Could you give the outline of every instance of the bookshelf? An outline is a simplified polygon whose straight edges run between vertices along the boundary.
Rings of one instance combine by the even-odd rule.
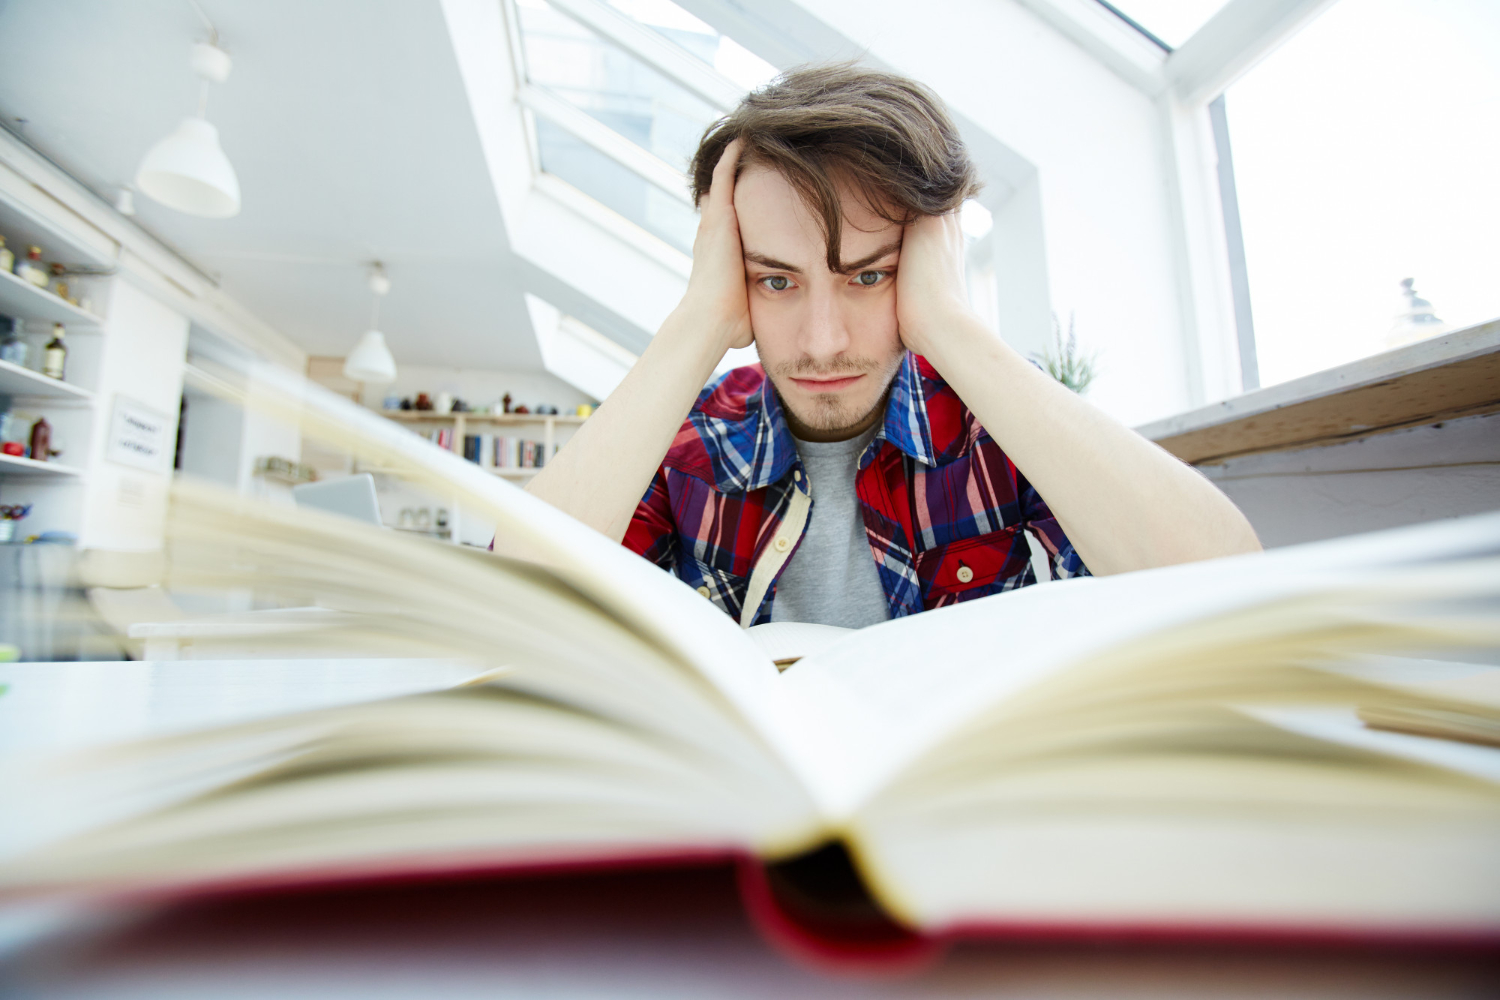
[[[76,306],[52,293],[29,283],[11,273],[0,271],[0,314],[45,323],[60,322],[71,332],[99,328],[103,323],[99,317]]]
[[[502,414],[467,412],[449,413],[409,410],[381,410],[381,415],[400,424],[430,427],[451,427],[453,431],[451,450],[461,455],[465,436],[482,429],[497,428],[541,427],[544,455],[550,458],[558,441],[559,428],[573,428],[583,423],[587,418],[569,414]],[[497,468],[484,467],[491,473],[511,480],[524,481],[539,473],[540,469],[515,467]]]
[[[82,470],[56,461],[37,461],[29,458],[0,454],[0,475],[28,477],[77,477],[82,475]]]
[[[92,402],[94,394],[81,386],[51,378],[31,369],[0,360],[0,396],[26,396],[76,402]]]
[[[10,441],[29,436],[27,425],[42,417],[52,426],[52,445],[63,453],[45,461],[0,454],[0,503],[34,506],[32,514],[15,527],[15,542],[46,531],[79,532],[97,408],[96,394],[105,322],[102,318],[8,272],[0,271],[0,316],[14,318],[18,334],[30,345],[25,365],[0,361],[0,411],[16,415]],[[114,258],[95,247],[84,245],[51,224],[26,201],[23,193],[0,185],[0,230],[10,250],[22,257],[30,244],[43,247],[45,261],[65,264],[75,291],[102,300]],[[53,323],[65,326],[69,351],[65,380],[50,379],[39,371],[43,344],[50,338]]]

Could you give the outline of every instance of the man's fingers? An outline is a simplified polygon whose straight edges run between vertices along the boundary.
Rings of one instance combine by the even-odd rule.
[[[708,199],[710,203],[720,207],[726,207],[732,204],[735,173],[737,168],[739,156],[743,145],[741,139],[737,138],[732,141],[726,147],[714,169]]]

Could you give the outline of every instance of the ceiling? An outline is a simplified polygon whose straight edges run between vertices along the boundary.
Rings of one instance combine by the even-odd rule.
[[[371,301],[366,282],[366,263],[381,259],[393,281],[379,323],[399,363],[538,371],[543,367],[522,294],[527,265],[512,255],[440,4],[399,0],[258,0],[254,3],[200,0],[235,63],[228,83],[212,86],[207,112],[240,179],[243,209],[230,220],[197,219],[167,209],[136,193],[137,222],[221,283],[225,291],[313,355],[344,355],[368,323]],[[69,4],[0,0],[0,110],[10,127],[108,200],[131,179],[143,154],[196,107],[198,83],[187,62],[191,43],[208,35],[188,0],[70,0]]]

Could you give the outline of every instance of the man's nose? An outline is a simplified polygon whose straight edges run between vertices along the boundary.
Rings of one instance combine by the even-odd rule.
[[[813,288],[807,297],[808,309],[802,325],[800,346],[804,355],[818,362],[828,361],[849,349],[851,340],[839,298],[826,288]]]

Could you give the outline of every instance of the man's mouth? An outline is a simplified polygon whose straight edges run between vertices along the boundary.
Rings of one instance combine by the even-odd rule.
[[[793,382],[804,391],[812,393],[826,393],[839,392],[852,386],[864,377],[862,373],[858,375],[823,378],[792,378]]]

